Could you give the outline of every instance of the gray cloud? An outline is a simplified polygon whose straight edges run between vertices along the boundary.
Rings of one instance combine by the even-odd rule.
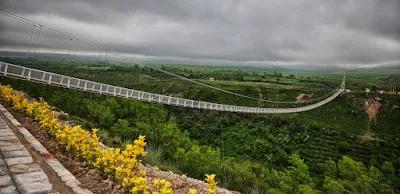
[[[109,48],[113,51],[132,54],[138,54],[162,58],[167,57],[231,61],[236,63],[276,64],[280,65],[289,64],[317,65],[324,66],[347,64],[367,65],[376,64],[385,64],[389,62],[400,62],[400,4],[399,0],[352,0],[274,1],[254,0],[250,1],[228,0],[166,0],[162,1],[152,0],[118,0],[114,1],[102,0],[18,0],[3,0],[0,4],[2,9],[15,13],[89,41]],[[26,26],[2,15],[0,19],[0,48],[27,48],[32,27]],[[38,47],[51,50],[68,50],[74,46],[81,52],[91,50],[83,46],[72,44],[67,40],[43,32]]]

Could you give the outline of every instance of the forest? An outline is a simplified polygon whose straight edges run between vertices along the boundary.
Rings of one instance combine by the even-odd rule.
[[[245,193],[400,193],[400,169],[400,109],[395,107],[400,105],[400,96],[392,94],[364,93],[364,87],[383,88],[388,81],[398,83],[400,75],[391,75],[379,74],[367,76],[355,73],[347,75],[347,85],[353,92],[339,97],[325,106],[305,113],[270,115],[245,114],[181,108],[115,97],[105,96],[19,80],[0,76],[0,84],[10,84],[14,89],[23,91],[35,98],[42,97],[53,106],[69,114],[69,120],[86,128],[99,128],[98,134],[101,138],[102,142],[110,146],[123,148],[140,135],[146,136],[148,154],[143,160],[164,170],[168,170],[202,180],[204,174],[216,173],[220,186]],[[180,95],[185,98],[230,104],[265,107],[277,107],[278,105],[234,97],[200,86],[177,79],[148,67],[135,64],[109,63],[94,61],[57,61],[16,58],[0,58],[1,61],[114,85],[163,94]],[[223,68],[194,68],[160,64],[154,64],[159,68],[218,87],[252,96],[278,100],[294,100],[299,93],[313,93],[317,97],[331,91],[340,83],[342,75],[326,73],[316,74],[257,69]],[[374,121],[369,120],[363,104],[365,99],[380,97],[383,104]],[[374,132],[371,140],[361,138],[367,130]],[[213,77],[218,81],[210,81],[209,77]]]

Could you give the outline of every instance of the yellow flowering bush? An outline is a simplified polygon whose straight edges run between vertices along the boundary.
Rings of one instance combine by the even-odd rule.
[[[206,174],[206,179],[205,177],[206,182],[210,185],[209,186],[208,190],[209,194],[214,194],[216,191],[216,186],[218,182],[217,181],[216,183],[214,179],[216,175],[215,174],[211,174],[211,175]]]
[[[97,129],[92,129],[91,133],[83,129],[79,126],[72,127],[61,124],[56,117],[50,106],[41,98],[37,101],[30,102],[23,94],[15,94],[12,88],[6,86],[0,85],[0,97],[13,106],[13,109],[24,113],[36,121],[50,134],[55,137],[58,143],[64,147],[66,151],[73,152],[78,156],[86,161],[91,165],[109,176],[118,180],[132,193],[137,194],[150,194],[149,189],[149,185],[145,177],[146,172],[140,169],[141,160],[137,158],[146,156],[145,148],[146,144],[144,135],[135,140],[133,145],[127,145],[124,151],[121,152],[120,148],[101,149],[99,145],[100,138],[96,135]],[[156,190],[153,194],[173,194],[171,183],[165,180],[154,180],[153,184]],[[215,193],[216,188],[216,184],[214,180],[215,175],[207,175],[207,180],[210,186],[209,193]],[[196,194],[197,190],[190,189],[188,194]]]
[[[130,189],[131,193],[136,194],[150,194],[149,189],[149,185],[148,187],[147,180],[145,178],[141,177],[138,178],[134,180],[133,179],[134,186],[131,190]]]
[[[11,100],[14,95],[13,94],[13,89],[11,88],[9,88],[6,86],[1,85],[0,88],[1,91],[0,92],[1,97],[7,102],[9,103],[13,102]]]
[[[162,180],[156,179],[153,182],[153,184],[155,187],[157,191],[153,192],[153,194],[173,194],[173,192],[171,188],[171,184],[167,181],[163,179]]]
[[[57,119],[50,106],[41,97],[38,101],[30,102],[25,98],[23,94],[15,94],[12,88],[0,85],[0,97],[12,105],[15,110],[25,113],[40,124],[47,132],[55,137],[58,143],[64,147],[66,151],[73,152],[93,166],[99,169],[106,174],[118,180],[133,193],[148,193],[149,187],[147,181],[144,177],[146,172],[140,169],[140,161],[137,157],[146,155],[144,148],[146,146],[145,137],[141,136],[136,140],[134,141],[134,145],[127,145],[125,150],[121,152],[120,149],[110,149],[104,150],[99,147],[99,138],[96,134],[97,129],[92,129],[91,134],[79,126],[71,127],[62,125]]]
[[[57,141],[68,151],[76,153],[79,157],[84,158],[89,164],[93,164],[99,156],[99,152],[100,148],[98,144],[99,142],[99,138],[96,134],[97,129],[93,129],[91,134],[81,128],[81,126],[70,127],[65,125],[62,129],[57,129],[55,136]],[[48,125],[52,125],[53,119],[48,121]],[[55,123],[55,127],[59,127]]]

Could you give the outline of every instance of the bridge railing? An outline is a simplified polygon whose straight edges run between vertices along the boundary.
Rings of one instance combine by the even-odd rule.
[[[340,90],[339,90],[331,96],[317,103],[306,106],[294,108],[264,108],[229,105],[208,102],[191,100],[182,98],[178,98],[159,94],[155,94],[147,92],[131,89],[110,85],[77,78],[44,71],[26,67],[3,62],[0,62],[0,75],[36,82],[68,88],[107,95],[129,98],[144,101],[170,105],[193,108],[234,112],[253,113],[266,114],[287,113],[302,112],[316,108],[325,104],[337,97],[343,90],[344,81]]]

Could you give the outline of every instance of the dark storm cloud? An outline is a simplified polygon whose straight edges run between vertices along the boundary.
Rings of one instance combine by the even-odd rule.
[[[279,64],[328,65],[355,64],[359,65],[384,64],[390,62],[400,63],[400,0],[326,0],[303,1],[299,0],[277,1],[253,0],[249,1],[229,0],[135,0],[118,0],[114,1],[102,0],[17,0],[3,0],[0,4],[2,9],[18,14],[97,44],[102,45],[118,52],[146,55],[150,56],[207,59],[263,64]],[[0,39],[2,48],[28,45],[32,27],[20,27],[21,23],[12,23],[8,17],[0,16],[1,32]],[[65,50],[69,50],[71,45],[66,41],[54,36],[46,36],[40,43],[43,48]],[[83,47],[79,50],[91,50]]]

